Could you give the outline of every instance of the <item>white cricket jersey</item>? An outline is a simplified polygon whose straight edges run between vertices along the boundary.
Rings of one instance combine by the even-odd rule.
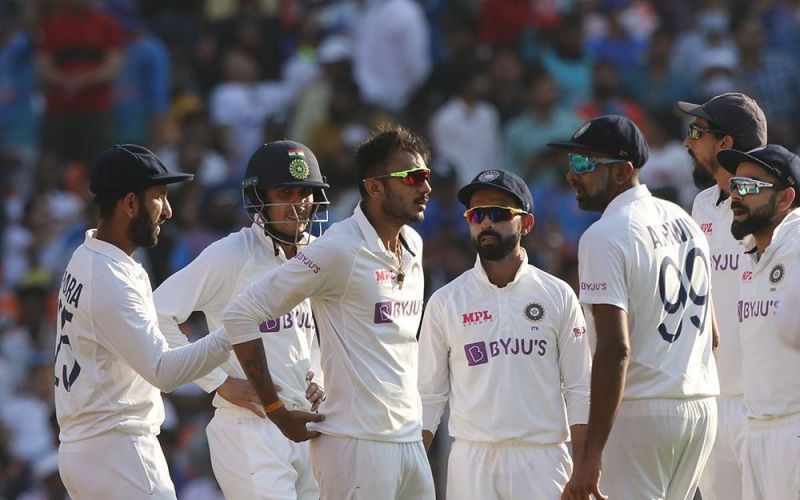
[[[676,205],[653,197],[644,184],[623,192],[611,201],[599,220],[589,227],[581,238],[579,248],[580,300],[584,307],[591,342],[596,340],[591,305],[596,304],[611,304],[626,311],[630,341],[630,354],[623,399],[650,399],[654,398],[695,399],[719,394],[717,371],[712,351],[712,320],[710,305],[710,253],[707,241],[699,227],[682,208]]]
[[[698,194],[692,208],[692,217],[698,224],[708,240],[710,252],[710,263],[713,304],[720,336],[720,344],[716,354],[716,358],[721,394],[731,396],[743,395],[742,366],[742,352],[739,337],[739,325],[737,319],[731,312],[735,309],[739,296],[739,288],[743,274],[751,269],[751,260],[744,255],[745,243],[732,237],[731,228],[733,218],[730,196],[719,202],[721,192],[718,186],[714,185]]]
[[[397,278],[398,267],[393,254],[387,250],[359,206],[352,217],[333,225],[326,233],[292,259],[262,277],[231,303],[223,314],[223,322],[233,344],[243,343],[260,337],[257,325],[263,321],[283,316],[305,298],[310,298],[318,327],[327,398],[318,411],[325,416],[325,421],[307,426],[326,434],[391,442],[412,442],[421,440],[421,406],[417,385],[417,334],[423,305],[422,240],[408,225],[401,229],[401,238],[407,247],[403,252],[404,283],[400,288]]]
[[[566,283],[530,265],[526,255],[512,282],[501,289],[491,283],[478,257],[475,266],[435,292],[427,303],[420,335],[420,391],[423,407],[423,428],[435,433],[447,400],[450,404],[449,432],[455,438],[488,443],[520,442],[540,445],[562,443],[569,437],[568,425],[584,424],[588,421],[591,354],[585,332],[585,323],[577,297]]]
[[[95,230],[88,230],[84,243],[74,252],[63,277],[59,294],[55,372],[55,398],[61,443],[74,442],[114,430],[137,435],[157,434],[165,415],[160,391],[168,392],[207,373],[227,359],[231,346],[224,331],[215,331],[192,345],[170,350],[158,326],[149,277],[141,265],[116,246],[95,238]]]
[[[155,290],[154,298],[162,331],[171,345],[183,345],[189,342],[177,326],[186,320],[193,311],[203,311],[210,330],[222,327],[222,312],[229,302],[262,276],[287,260],[279,246],[275,256],[275,245],[260,226],[253,224],[210,245],[191,263],[170,277]],[[315,374],[315,382],[322,386],[322,374],[319,369],[311,369],[310,348],[315,342],[315,327],[309,301],[304,300],[277,320],[262,322],[259,327],[273,381],[283,389],[278,395],[288,407],[308,410],[311,406],[305,396],[306,386],[305,375],[310,368]],[[229,374],[234,378],[247,379],[246,375],[234,353],[230,353],[230,358],[225,365],[197,383],[209,392],[219,386]],[[213,399],[215,407],[234,407],[234,405],[218,395]]]
[[[771,242],[757,263],[753,254],[747,255],[753,263],[753,273],[742,281],[737,311],[743,352],[744,401],[749,418],[772,418],[800,413],[800,378],[796,375],[800,367],[800,209],[795,209],[775,228]]]

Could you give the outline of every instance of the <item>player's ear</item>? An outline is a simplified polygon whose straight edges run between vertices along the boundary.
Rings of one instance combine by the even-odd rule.
[[[611,175],[615,184],[622,185],[629,183],[637,173],[637,171],[630,162],[621,162],[612,166],[615,167],[611,169]]]
[[[380,197],[383,195],[385,187],[383,182],[379,179],[370,178],[363,180],[364,186],[367,193],[371,197]]]
[[[123,196],[120,201],[120,205],[126,214],[127,215],[132,218],[136,216],[138,212],[138,208],[139,202],[138,198],[135,193],[130,192]]]
[[[533,230],[535,223],[535,218],[533,214],[523,214],[522,217],[521,235],[523,236],[527,234]]]

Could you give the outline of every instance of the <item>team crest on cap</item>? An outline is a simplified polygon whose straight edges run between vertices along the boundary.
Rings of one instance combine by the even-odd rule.
[[[770,283],[775,284],[779,283],[783,279],[785,272],[785,267],[781,264],[777,264],[771,269],[769,276]]]
[[[525,307],[524,312],[527,319],[532,322],[537,322],[541,320],[544,316],[544,309],[540,304],[536,303],[530,303]]]
[[[305,159],[304,151],[299,149],[293,149],[288,151],[288,155],[290,160],[289,167],[289,172],[295,179],[302,180],[308,178],[310,171],[309,167]]]
[[[479,176],[477,180],[480,182],[489,182],[494,180],[500,177],[501,173],[499,170],[489,170],[482,172]]]
[[[575,132],[572,138],[572,139],[576,139],[583,135],[588,129],[591,126],[591,122],[586,122],[582,127]]]

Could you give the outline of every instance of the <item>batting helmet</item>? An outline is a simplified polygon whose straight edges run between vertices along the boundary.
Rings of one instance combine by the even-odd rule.
[[[300,143],[287,140],[281,140],[264,144],[255,151],[248,162],[242,186],[242,194],[245,208],[250,218],[264,229],[266,233],[281,242],[294,245],[307,243],[308,239],[304,237],[303,232],[313,232],[313,225],[317,225],[321,233],[321,225],[327,221],[327,207],[329,203],[324,190],[330,187],[321,173],[317,159],[308,147]],[[307,187],[313,189],[313,201],[310,206],[300,203],[273,203],[265,197],[265,189],[277,187]],[[267,207],[291,205],[295,212],[295,221],[303,223],[304,230],[298,229],[292,237],[279,229],[279,224],[287,222],[272,220],[267,216]]]

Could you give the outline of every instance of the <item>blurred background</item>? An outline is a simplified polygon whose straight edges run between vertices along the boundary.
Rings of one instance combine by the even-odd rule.
[[[315,152],[330,183],[331,223],[349,216],[358,200],[353,160],[356,148],[377,124],[401,123],[426,138],[433,152],[433,193],[424,222],[416,227],[424,237],[427,295],[473,265],[474,255],[454,192],[482,169],[504,167],[528,180],[534,195],[536,228],[524,241],[533,263],[575,285],[577,240],[598,215],[580,212],[565,178],[566,157],[545,147],[547,141],[570,136],[588,117],[610,113],[627,115],[640,126],[649,141],[652,156],[640,175],[653,192],[689,208],[696,192],[685,147],[686,117],[676,112],[676,100],[699,102],[725,91],[743,91],[758,100],[769,120],[769,140],[798,151],[797,113],[800,109],[800,0],[0,0],[0,419],[0,499],[63,499],[55,455],[57,440],[52,391],[56,290],[68,258],[94,224],[86,178],[94,159],[114,142],[139,143],[155,151],[170,169],[197,174],[195,182],[178,185],[169,195],[176,216],[163,229],[158,247],[137,253],[156,285],[197,256],[211,242],[246,225],[238,186],[248,157],[261,143],[285,137],[307,144]],[[211,415],[210,397],[191,384],[165,397],[169,412],[160,436],[180,498],[193,500],[222,498],[210,470],[204,427]],[[443,484],[447,440],[439,440],[431,455],[436,481]],[[185,331],[191,338],[205,335],[202,317],[192,319]]]

